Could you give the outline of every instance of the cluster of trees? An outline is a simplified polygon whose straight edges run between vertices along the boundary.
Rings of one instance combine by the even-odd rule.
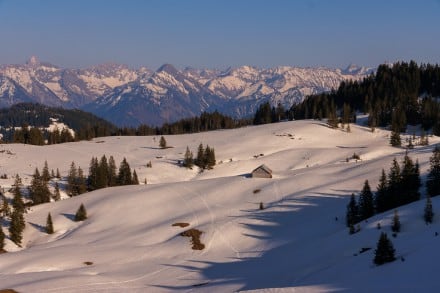
[[[118,129],[117,135],[128,136],[164,135],[183,134],[195,133],[223,129],[231,129],[246,126],[252,124],[252,120],[246,119],[235,119],[222,114],[216,111],[210,113],[204,112],[199,116],[184,119],[171,123],[166,123],[159,127],[154,127],[143,124],[136,128],[125,127]]]
[[[198,147],[197,156],[194,160],[193,155],[194,154],[190,151],[188,145],[185,153],[183,162],[183,166],[190,169],[195,165],[202,169],[212,169],[215,165],[216,163],[215,152],[214,148],[209,147],[207,144],[205,149],[202,143],[200,143]]]
[[[265,103],[260,104],[254,116],[253,120],[253,124],[255,125],[272,123],[279,122],[287,118],[287,112],[281,103],[277,103],[277,107],[271,106],[269,102],[265,102]]]
[[[346,221],[347,226],[351,229],[355,224],[372,216],[376,213],[380,213],[420,199],[419,189],[421,186],[421,182],[418,162],[414,163],[412,159],[406,154],[400,167],[396,159],[393,160],[392,165],[387,176],[383,168],[375,196],[372,192],[367,179],[365,182],[357,202],[353,193],[347,206]]]
[[[115,160],[111,155],[108,160],[104,154],[99,161],[97,157],[92,157],[89,167],[89,173],[87,177],[85,177],[83,171],[79,166],[78,169],[73,161],[72,161],[67,179],[66,191],[69,196],[75,196],[86,192],[108,187],[126,185],[139,184],[138,176],[134,169],[132,173],[130,166],[125,157],[121,162],[117,171]]]
[[[373,128],[379,126],[384,127],[390,125],[394,131],[405,131],[407,124],[413,125],[421,124],[425,130],[432,129],[435,135],[440,135],[440,103],[435,97],[440,96],[440,67],[436,65],[424,64],[419,65],[413,61],[408,62],[399,62],[392,65],[380,65],[376,73],[369,76],[360,81],[345,81],[340,84],[337,90],[307,97],[303,102],[292,106],[288,114],[296,119],[311,119],[332,118],[336,112],[341,112],[346,104],[354,111],[369,113],[369,125]]]

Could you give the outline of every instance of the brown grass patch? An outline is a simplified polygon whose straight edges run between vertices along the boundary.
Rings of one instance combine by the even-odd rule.
[[[200,237],[203,232],[197,229],[192,228],[181,233],[180,235],[186,237],[191,237],[192,249],[195,250],[202,250],[206,247],[205,246],[200,240]]]
[[[186,227],[190,225],[189,223],[181,222],[176,222],[178,223],[173,223],[172,226],[177,226],[182,228]]]
[[[93,262],[89,261],[85,261],[84,264],[90,266],[88,265],[93,265]]]
[[[13,290],[15,289],[0,289],[0,293],[18,293],[20,292]]]

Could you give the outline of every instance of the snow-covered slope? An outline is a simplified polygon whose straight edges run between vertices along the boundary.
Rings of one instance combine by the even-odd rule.
[[[27,225],[24,234],[24,247],[20,250],[7,239],[6,250],[15,251],[0,255],[0,288],[12,288],[20,292],[162,292],[174,291],[229,292],[258,289],[264,292],[320,292],[325,291],[378,292],[382,291],[434,292],[440,289],[435,276],[440,266],[437,260],[439,239],[434,233],[440,230],[440,222],[436,217],[432,225],[425,225],[422,218],[424,200],[398,209],[403,230],[393,241],[399,258],[406,258],[377,268],[372,263],[374,249],[359,254],[360,249],[375,246],[381,231],[389,232],[392,212],[378,215],[361,225],[361,232],[349,236],[344,219],[346,206],[351,193],[359,191],[367,178],[375,188],[382,168],[388,169],[394,156],[401,160],[405,150],[390,147],[388,141],[389,132],[381,129],[372,134],[368,128],[352,125],[351,133],[330,129],[323,123],[316,121],[295,121],[223,131],[165,137],[171,148],[158,149],[158,137],[108,137],[90,141],[40,147],[25,145],[0,145],[0,173],[20,174],[28,185],[33,170],[47,161],[50,168],[59,168],[64,177],[72,161],[86,170],[92,156],[113,155],[118,163],[124,156],[143,182],[146,177],[149,184],[103,189],[64,200],[33,207],[26,215]],[[196,169],[188,170],[178,166],[188,145],[194,153],[200,142],[215,148],[217,164],[214,169],[200,173]],[[206,246],[203,251],[191,250],[189,239],[179,234],[186,229],[171,225],[177,222],[186,222],[203,232],[201,240]],[[418,147],[410,151],[410,156],[419,160],[422,174],[426,174],[433,144],[440,143],[440,138],[431,137],[430,146]],[[249,178],[248,173],[263,163],[273,170],[273,179]],[[90,218],[83,222],[72,222],[72,216],[83,202]],[[42,231],[49,211],[52,215],[56,232],[49,236]],[[13,179],[0,179],[1,186],[7,191]],[[345,160],[354,153],[360,154],[361,161]],[[440,198],[433,198],[434,209],[440,205]],[[382,224],[382,231],[376,229],[378,220]],[[266,207],[259,211],[260,201]],[[145,167],[150,160],[153,168]]]
[[[262,69],[250,66],[243,66],[222,71],[218,70],[186,68],[180,71],[169,64],[162,65],[155,73],[144,67],[134,70],[122,65],[110,63],[83,69],[62,69],[48,63],[41,63],[36,57],[32,57],[25,65],[0,65],[0,106],[5,106],[22,101],[34,101],[51,106],[78,107],[99,115],[120,126],[141,124],[160,125],[166,122],[173,122],[179,119],[198,115],[202,112],[218,110],[233,117],[245,117],[254,113],[259,104],[268,101],[275,105],[279,102],[288,108],[294,103],[301,101],[308,95],[330,90],[337,87],[341,81],[349,79],[362,79],[374,70],[353,65],[344,70],[324,68],[302,68],[286,66],[266,69]]]

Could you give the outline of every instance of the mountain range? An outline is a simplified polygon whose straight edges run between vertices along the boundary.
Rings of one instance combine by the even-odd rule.
[[[284,66],[264,69],[248,66],[230,68],[226,70],[185,68],[180,70],[169,64],[165,64],[155,71],[143,67],[132,69],[125,65],[109,63],[82,69],[61,68],[46,62],[40,62],[34,55],[25,64],[13,65],[0,65],[0,107],[7,107],[22,102],[35,102],[50,106],[69,108],[77,108],[91,112],[120,126],[136,126],[140,124],[160,125],[166,122],[172,122],[182,118],[199,115],[202,111],[212,111],[217,110],[225,114],[238,118],[250,116],[261,103],[268,101],[274,105],[280,103],[286,107],[303,100],[305,96],[337,88],[341,81],[349,79],[360,79],[372,73],[374,69],[350,65],[345,70],[320,67],[316,68],[304,68]]]

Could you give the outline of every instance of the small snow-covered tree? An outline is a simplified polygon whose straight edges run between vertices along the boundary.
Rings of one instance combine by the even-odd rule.
[[[167,147],[167,143],[165,138],[162,136],[161,137],[159,143],[159,147],[163,149]]]
[[[190,169],[192,168],[194,164],[193,153],[190,151],[188,146],[187,145],[186,151],[184,156],[183,165],[185,167]]]

